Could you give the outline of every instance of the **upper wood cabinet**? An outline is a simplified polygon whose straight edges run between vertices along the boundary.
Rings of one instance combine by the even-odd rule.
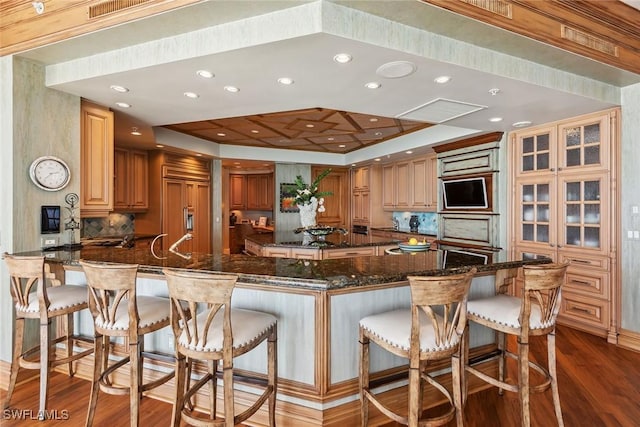
[[[234,174],[229,175],[230,194],[230,210],[246,210],[246,175]]]
[[[381,209],[383,188],[382,187],[382,173],[380,165],[370,165],[352,170],[352,208],[352,224],[373,226],[378,225],[385,225],[391,223],[391,218]]]
[[[262,210],[264,211],[273,210],[274,199],[273,174],[229,174],[229,181],[230,188],[229,197],[229,206],[230,210]]]
[[[247,210],[262,210],[264,211],[273,210],[274,199],[273,174],[255,174],[246,176],[246,206]]]
[[[125,149],[117,146],[114,150],[114,210],[125,212],[133,212],[146,210],[149,204],[148,197],[148,155],[146,151]]]
[[[438,188],[437,173],[437,159],[435,154],[406,161],[400,161],[382,166],[383,209],[392,211],[396,210],[411,211],[436,211],[437,207]]]
[[[113,209],[113,184],[114,162],[114,125],[113,112],[106,108],[83,100],[81,104],[81,122],[80,155],[81,159],[80,206],[82,217],[106,217]]]

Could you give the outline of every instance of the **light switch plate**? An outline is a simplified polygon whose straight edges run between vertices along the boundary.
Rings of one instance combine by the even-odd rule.
[[[57,246],[58,244],[58,237],[41,237],[41,247],[44,247],[42,248]]]

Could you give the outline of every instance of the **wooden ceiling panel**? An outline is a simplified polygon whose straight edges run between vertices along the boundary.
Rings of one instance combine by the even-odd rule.
[[[169,129],[222,144],[263,147],[271,146],[286,149],[340,153],[348,152],[431,126],[427,123],[320,108],[312,108],[302,110],[288,111],[231,118],[215,119],[180,124],[166,125]],[[339,147],[342,143],[345,147]]]

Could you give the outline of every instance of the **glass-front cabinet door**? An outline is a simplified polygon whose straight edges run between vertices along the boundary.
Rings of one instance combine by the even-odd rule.
[[[556,241],[555,229],[552,226],[554,219],[556,207],[556,199],[554,188],[555,176],[550,176],[527,180],[518,180],[516,184],[516,199],[519,203],[516,204],[516,210],[515,215],[519,219],[516,232],[516,238],[519,244],[533,245],[535,246],[539,245],[546,250],[549,247],[555,247]]]
[[[559,185],[563,202],[561,206],[560,218],[561,224],[558,243],[559,247],[566,249],[590,250],[605,253],[608,248],[608,235],[609,231],[603,228],[603,224],[608,224],[607,212],[608,200],[608,189],[609,178],[608,173],[590,173],[592,174],[568,175],[559,176]]]
[[[599,170],[606,169],[609,162],[608,154],[610,150],[609,147],[610,133],[608,116],[601,116],[559,126],[558,130],[559,146],[559,171],[567,171],[578,168],[582,171],[589,170]]]
[[[556,128],[544,128],[519,134],[514,142],[516,147],[516,176],[526,176],[534,173],[547,172],[555,172],[556,162]]]

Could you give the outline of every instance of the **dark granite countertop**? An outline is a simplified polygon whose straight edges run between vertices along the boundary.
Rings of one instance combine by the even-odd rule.
[[[95,247],[91,246],[72,251],[37,251],[21,253],[20,255],[45,255],[49,262],[59,262],[69,266],[78,266],[79,259],[110,263],[139,264],[141,273],[161,274],[163,267],[179,268],[203,271],[238,274],[240,283],[281,286],[313,290],[329,290],[350,287],[356,287],[404,281],[408,275],[445,275],[454,273],[462,266],[486,262],[477,266],[479,272],[493,272],[500,269],[515,268],[526,264],[547,263],[549,259],[503,262],[504,253],[479,253],[477,257],[473,251],[434,250],[402,255],[377,256],[322,260],[318,261],[263,257],[253,257],[241,255],[207,254],[193,253],[189,260],[167,251],[155,251],[159,258],[153,256],[149,249],[138,248],[126,249],[111,247]]]
[[[335,248],[349,248],[388,245],[398,244],[398,240],[351,233],[343,234],[338,232],[326,235],[321,238],[317,236],[307,236],[306,241],[304,233],[296,233],[292,231],[277,231],[272,234],[255,234],[244,237],[262,246],[289,247],[318,248],[328,249]]]

